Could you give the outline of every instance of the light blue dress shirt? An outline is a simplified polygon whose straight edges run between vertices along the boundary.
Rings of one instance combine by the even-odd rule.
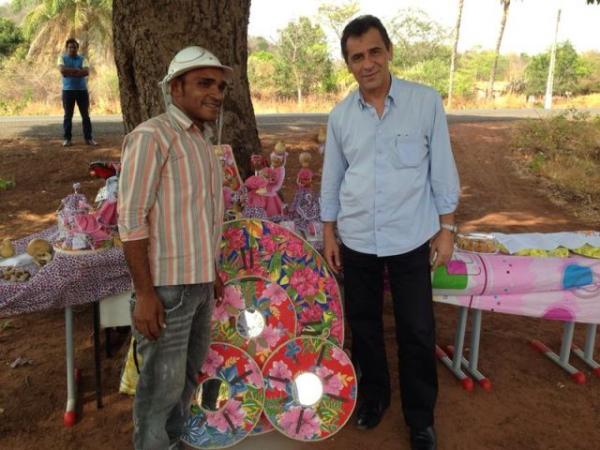
[[[458,204],[460,192],[458,174],[451,148],[446,118],[439,94],[432,88],[392,77],[390,89],[381,118],[377,115],[375,108],[364,101],[358,90],[351,93],[333,109],[329,116],[321,189],[321,219],[325,222],[336,222],[341,241],[348,247],[358,252],[383,256],[403,254],[421,246],[440,230],[439,216],[454,212]]]

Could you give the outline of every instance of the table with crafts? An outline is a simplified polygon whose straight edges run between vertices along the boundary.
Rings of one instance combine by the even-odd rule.
[[[565,329],[560,355],[554,354],[539,341],[532,344],[568,371],[578,383],[583,375],[568,363],[575,323],[587,323],[588,331],[584,349],[575,352],[600,375],[599,367],[593,359],[596,326],[600,321],[600,260],[571,254],[567,257],[511,256],[499,253],[489,254],[457,250],[451,262],[433,274],[434,296],[436,301],[456,305],[459,310],[455,344],[452,348],[438,350],[439,359],[468,387],[475,378],[485,389],[490,387],[489,380],[478,371],[477,363],[482,310],[564,321]],[[259,220],[243,220],[225,223],[222,246],[221,275],[228,283],[239,282],[240,277],[252,277],[274,282],[286,290],[296,312],[296,336],[320,336],[340,347],[343,343],[343,312],[339,288],[320,257],[308,243],[283,227]],[[121,247],[75,255],[56,252],[51,262],[40,268],[31,263],[24,266],[32,274],[29,280],[22,282],[0,281],[0,317],[54,309],[65,309],[65,328],[68,401],[65,416],[65,425],[75,424],[76,371],[74,367],[72,323],[74,306],[92,303],[129,291],[131,283]],[[468,361],[462,354],[468,313],[473,312],[471,355]],[[50,239],[57,229],[53,228],[14,242],[17,254],[23,254],[28,242],[35,237]],[[589,246],[590,237],[580,237],[571,247]],[[214,329],[215,336],[224,330]]]

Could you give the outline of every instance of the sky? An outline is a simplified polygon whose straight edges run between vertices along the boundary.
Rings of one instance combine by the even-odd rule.
[[[586,0],[512,0],[502,43],[501,53],[522,53],[535,54],[548,50],[553,43],[558,5],[562,8],[558,39],[561,41],[569,39],[578,51],[600,50],[600,5],[587,5]],[[324,2],[338,4],[346,3],[339,0],[303,0],[297,1],[275,0],[252,0],[250,16],[249,36],[262,36],[273,42],[277,40],[277,30],[285,27],[288,22],[302,16],[316,18],[319,5]],[[464,0],[462,23],[459,44],[459,52],[479,46],[485,49],[494,49],[497,39],[502,11],[500,0]],[[358,0],[361,7],[359,14],[374,14],[384,21],[393,17],[401,10],[409,7],[422,9],[434,20],[451,29],[455,26],[458,0]],[[331,32],[330,43],[335,42],[335,35]]]

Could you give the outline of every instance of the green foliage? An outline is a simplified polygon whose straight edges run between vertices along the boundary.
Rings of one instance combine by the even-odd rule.
[[[581,78],[577,90],[583,94],[595,93],[600,92],[600,51],[590,51],[582,54],[580,57],[582,64],[588,69],[588,73]]]
[[[400,11],[390,22],[386,27],[394,47],[393,67],[400,71],[406,70],[424,61],[435,59],[450,59],[451,54],[450,37],[450,31],[429,17],[423,10],[409,8]]]
[[[421,83],[433,87],[440,92],[441,95],[447,95],[448,89],[448,76],[450,64],[449,59],[434,58],[422,61],[401,72],[400,71],[400,76],[405,79]]]
[[[600,204],[600,119],[591,120],[589,114],[571,110],[564,113],[544,119],[527,120],[521,123],[513,137],[512,146],[523,154],[528,170],[548,180],[561,196],[570,201],[582,201],[597,209]]]
[[[11,189],[15,187],[15,183],[14,179],[12,180],[5,179],[1,177],[0,178],[0,191],[3,190]]]
[[[568,92],[573,93],[580,93],[579,81],[585,76],[590,75],[590,69],[583,59],[579,57],[575,49],[569,41],[565,41],[557,46],[556,53],[556,62],[554,76],[554,92],[559,94],[564,95]],[[526,69],[526,94],[540,95],[545,92],[546,84],[550,62],[550,54],[547,52],[532,57]]]
[[[17,48],[21,44],[25,42],[25,40],[19,28],[11,20],[0,17],[0,58],[10,56]]]
[[[275,92],[275,86],[274,81],[276,69],[276,56],[272,53],[268,51],[256,51],[258,52],[251,53],[248,58],[248,77],[252,86],[253,91],[258,92],[262,94]]]
[[[332,84],[331,80],[333,72],[326,41],[325,35],[320,25],[311,23],[310,19],[306,17],[301,17],[296,21],[290,22],[284,29],[280,30],[275,52],[275,82],[279,93],[285,96],[295,95],[300,103],[304,92],[326,92],[331,89]]]
[[[250,54],[257,52],[267,52],[271,50],[272,46],[267,39],[261,36],[250,36],[248,39],[248,50]]]
[[[12,0],[11,7],[16,11],[28,11],[23,21],[23,33],[25,38],[31,41],[28,56],[31,58],[54,63],[58,49],[63,49],[65,40],[69,37],[75,37],[80,41],[80,53],[88,54],[88,46],[98,46],[106,56],[108,60],[112,59],[111,52],[105,49],[112,49],[112,0]]]

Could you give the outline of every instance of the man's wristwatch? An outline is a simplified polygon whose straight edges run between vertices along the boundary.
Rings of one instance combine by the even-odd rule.
[[[442,223],[440,224],[441,228],[445,229],[451,232],[456,234],[458,230],[457,225],[455,224],[450,224]]]

